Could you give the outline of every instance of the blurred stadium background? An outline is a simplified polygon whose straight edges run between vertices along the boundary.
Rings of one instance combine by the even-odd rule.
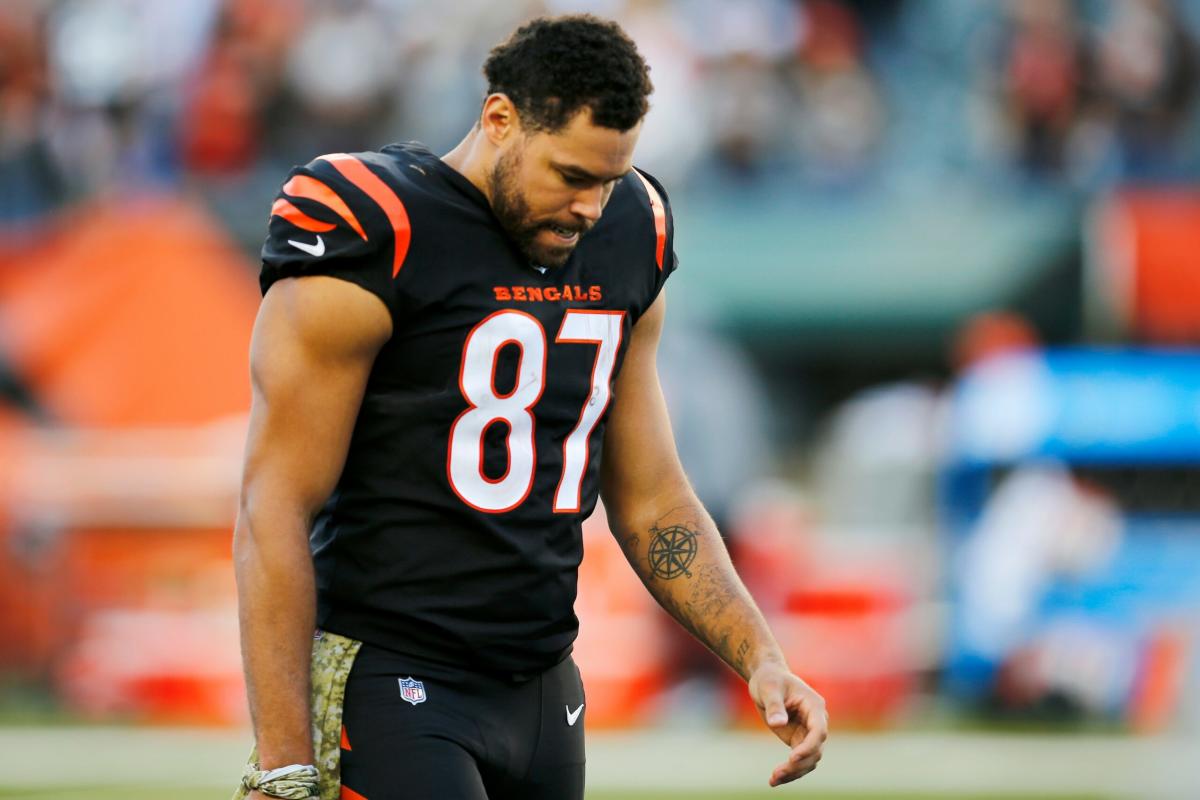
[[[822,767],[793,791],[812,798],[1200,798],[1200,356],[1200,3],[1162,0],[520,0],[4,0],[0,7],[0,798],[225,797],[249,741],[238,657],[230,545],[248,397],[246,344],[257,301],[256,258],[271,197],[289,166],[322,154],[417,138],[444,153],[471,124],[484,88],[478,69],[486,50],[525,17],[584,9],[619,19],[646,53],[657,89],[637,159],[672,190],[681,259],[660,363],[684,462],[798,670],[827,696],[835,729]],[[596,798],[759,797],[782,749],[757,732],[738,683],[671,626],[631,577],[598,514],[587,524],[577,656],[587,677],[591,788]]]

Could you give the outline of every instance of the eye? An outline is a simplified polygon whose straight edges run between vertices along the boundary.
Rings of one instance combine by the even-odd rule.
[[[591,180],[580,176],[566,173],[561,173],[564,181],[567,185],[576,188],[585,188],[591,184]]]

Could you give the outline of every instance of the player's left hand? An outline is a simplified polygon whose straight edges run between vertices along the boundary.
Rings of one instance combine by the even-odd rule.
[[[760,667],[751,675],[748,686],[750,695],[765,723],[783,742],[792,748],[789,757],[773,771],[769,782],[771,786],[778,786],[800,778],[815,769],[822,756],[823,745],[828,734],[828,717],[824,699],[802,680],[781,664],[767,663]]]

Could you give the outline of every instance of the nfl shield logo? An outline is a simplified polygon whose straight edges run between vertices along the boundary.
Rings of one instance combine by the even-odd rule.
[[[399,679],[400,692],[402,699],[414,705],[424,702],[427,698],[425,688],[423,682],[409,677]]]

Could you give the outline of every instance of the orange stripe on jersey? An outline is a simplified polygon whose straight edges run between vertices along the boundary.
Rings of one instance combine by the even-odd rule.
[[[333,223],[327,223],[310,217],[284,198],[278,198],[271,208],[271,215],[280,217],[290,222],[295,226],[310,232],[319,233],[329,231],[336,227]]]
[[[341,800],[368,800],[365,796],[347,787],[343,784],[341,787],[341,792],[340,796]]]
[[[662,271],[667,235],[667,229],[665,208],[662,200],[657,190],[636,168],[634,172],[646,188],[653,214],[657,241],[655,257],[658,268]]]
[[[338,214],[365,241],[367,236],[357,218],[343,200],[331,189],[324,183],[314,178],[303,175],[295,175],[283,187],[283,191],[290,196],[307,199],[320,203]]]
[[[403,203],[393,190],[361,161],[353,156],[342,153],[336,153],[319,157],[329,162],[344,176],[364,192],[383,210],[395,232],[393,266],[393,278],[399,273],[405,259],[411,240],[411,229],[409,219]]]
[[[348,738],[346,726],[342,724],[341,731],[341,736],[340,749],[348,751],[352,751],[352,749]]]

